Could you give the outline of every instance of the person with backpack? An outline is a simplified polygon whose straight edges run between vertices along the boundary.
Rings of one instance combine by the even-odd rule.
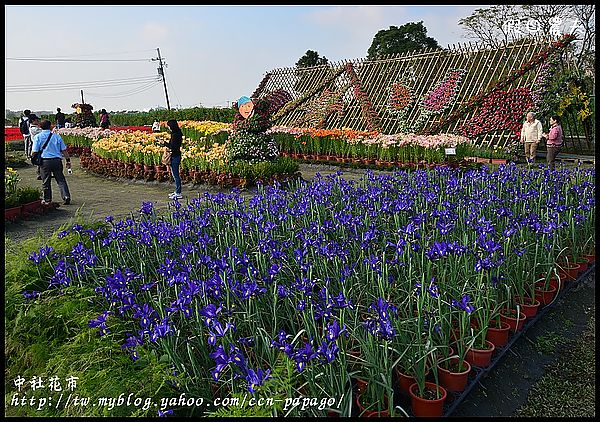
[[[25,150],[27,158],[30,158],[31,156],[32,141],[29,129],[29,116],[32,112],[28,109],[23,111],[21,118],[20,116],[19,125],[20,131],[24,138]]]
[[[39,126],[40,122],[39,118],[36,114],[32,113],[29,116],[29,130],[31,139],[33,140],[36,136],[38,134],[42,131],[41,127]],[[37,171],[37,180],[42,180],[41,177],[40,166],[36,166],[37,168],[36,173]]]
[[[45,118],[40,124],[42,131],[34,137],[32,151],[33,153],[41,151],[42,163],[40,167],[42,182],[43,199],[41,204],[46,205],[52,202],[51,180],[53,176],[58,184],[64,205],[69,205],[71,201],[70,191],[63,172],[62,158],[64,155],[67,168],[71,170],[71,163],[67,148],[61,136],[51,130],[51,122]]]

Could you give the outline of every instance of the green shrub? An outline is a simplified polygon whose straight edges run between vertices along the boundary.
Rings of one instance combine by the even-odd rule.
[[[25,151],[25,147],[24,140],[15,140],[11,141],[5,142],[5,150],[8,151]]]
[[[27,186],[22,188],[19,188],[19,192],[20,202],[22,204],[33,202],[41,198],[42,193],[40,188]]]

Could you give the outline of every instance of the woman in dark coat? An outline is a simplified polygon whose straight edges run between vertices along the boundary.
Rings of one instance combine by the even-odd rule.
[[[167,126],[171,133],[170,141],[164,145],[171,150],[171,161],[170,165],[173,178],[175,182],[175,192],[169,194],[169,199],[182,199],[181,189],[182,191],[181,180],[179,173],[179,169],[181,161],[181,147],[183,136],[182,132],[178,125],[177,121],[174,119],[167,120]]]

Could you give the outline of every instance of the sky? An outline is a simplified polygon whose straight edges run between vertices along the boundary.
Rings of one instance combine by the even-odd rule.
[[[228,107],[242,95],[251,96],[267,72],[279,68],[292,67],[309,49],[332,62],[364,58],[377,32],[408,23],[423,21],[428,36],[432,37],[443,47],[471,41],[457,21],[471,15],[475,9],[490,7],[485,5],[444,6],[426,5],[403,6],[353,5],[282,5],[278,6],[206,5],[135,5],[72,6],[68,5],[5,5],[5,109],[20,111],[27,108],[33,111],[52,111],[59,107],[66,113],[73,113],[72,104],[81,102],[81,89],[86,103],[93,104],[94,110],[121,111],[140,111],[167,106],[167,94],[171,108],[210,107]],[[166,90],[158,75],[158,49],[165,65]]]

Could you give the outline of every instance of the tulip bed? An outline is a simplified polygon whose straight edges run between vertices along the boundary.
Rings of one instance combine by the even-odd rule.
[[[362,403],[394,414],[396,371],[413,374],[421,391],[426,379],[438,383],[435,363],[454,354],[464,359],[469,350],[485,345],[488,327],[507,310],[518,310],[521,298],[537,296],[536,283],[548,284],[570,263],[592,253],[595,247],[595,169],[578,167],[556,171],[520,168],[512,164],[466,171],[443,168],[376,175],[368,171],[360,181],[346,181],[341,173],[296,184],[285,191],[279,184],[260,186],[257,194],[247,200],[238,193],[206,195],[184,204],[174,200],[165,214],[156,211],[152,203],[143,203],[138,212],[121,221],[106,216],[105,223],[90,229],[75,226],[58,234],[69,247],[61,254],[46,246],[28,257],[39,269],[38,289],[24,291],[25,298],[41,300],[50,295],[85,288],[96,292],[89,300],[99,312],[88,324],[105,342],[116,342],[135,361],[149,350],[172,367],[176,392],[204,398],[273,398],[275,403],[261,410],[236,407],[196,408],[196,414],[240,415],[255,414],[310,416],[331,414],[352,415],[355,398],[352,385],[359,379],[365,387]],[[293,407],[285,398],[315,398],[309,405]]]

